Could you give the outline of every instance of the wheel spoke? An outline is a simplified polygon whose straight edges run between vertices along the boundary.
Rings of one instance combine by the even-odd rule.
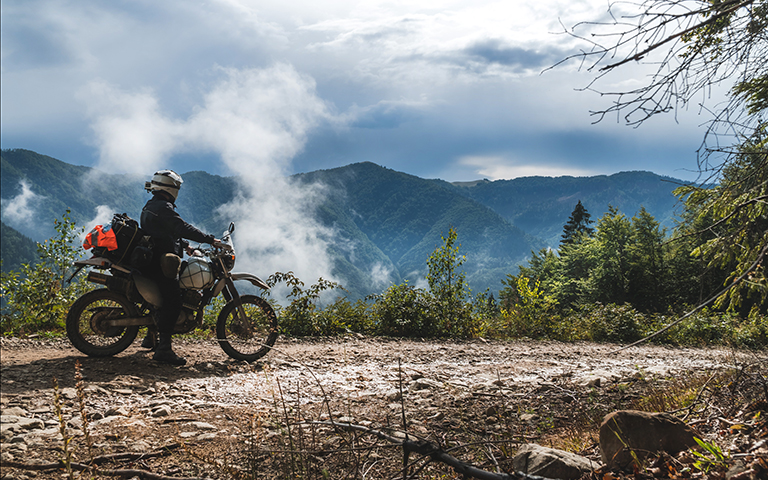
[[[217,326],[217,335],[223,348],[227,354],[235,358],[248,361],[252,361],[266,354],[274,343],[277,336],[277,320],[274,312],[267,302],[258,297],[247,295],[241,297],[243,317],[240,309],[233,301],[226,305],[220,314]]]
[[[70,340],[77,349],[90,356],[108,356],[118,353],[128,347],[136,335],[139,327],[118,327],[107,325],[110,320],[136,314],[133,305],[121,295],[105,290],[96,290],[86,294],[75,302],[68,313],[67,320],[67,333]]]

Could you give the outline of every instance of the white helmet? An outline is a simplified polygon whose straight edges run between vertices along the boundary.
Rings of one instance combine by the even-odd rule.
[[[174,201],[177,197],[181,186],[183,182],[181,176],[172,170],[160,170],[154,174],[151,181],[145,183],[145,189],[149,192],[160,191],[164,191],[172,195]]]

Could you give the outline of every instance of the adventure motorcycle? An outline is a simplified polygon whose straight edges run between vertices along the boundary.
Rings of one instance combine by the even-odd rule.
[[[221,293],[227,302],[219,312],[216,325],[216,335],[220,346],[230,357],[251,362],[262,357],[272,348],[278,336],[277,317],[270,304],[259,296],[238,294],[234,281],[244,280],[263,290],[269,290],[269,286],[258,277],[247,273],[231,273],[236,258],[231,238],[235,224],[231,224],[223,236],[221,248],[197,249],[192,257],[183,263],[179,274],[183,305],[173,333],[187,333],[203,325],[204,308]],[[112,356],[128,348],[136,337],[140,327],[154,326],[153,315],[163,300],[155,283],[134,269],[128,268],[103,256],[94,257],[74,262],[78,271],[87,266],[103,272],[90,270],[87,280],[107,287],[86,293],[73,303],[66,318],[67,335],[74,347],[86,355],[94,357]]]

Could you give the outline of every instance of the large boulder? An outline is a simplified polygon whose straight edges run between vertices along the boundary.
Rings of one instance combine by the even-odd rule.
[[[673,455],[681,451],[697,445],[693,436],[700,436],[693,429],[677,418],[665,413],[653,413],[638,411],[626,410],[611,413],[604,418],[600,428],[599,439],[602,461],[612,469],[629,469],[635,459],[640,460],[656,452],[665,452]]]
[[[547,478],[560,479],[576,479],[598,467],[591,460],[572,453],[540,446],[536,444],[527,444],[520,448],[513,460],[513,464],[515,471]]]

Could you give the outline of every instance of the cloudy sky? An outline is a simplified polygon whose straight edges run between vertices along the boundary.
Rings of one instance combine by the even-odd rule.
[[[632,129],[612,118],[595,125],[589,111],[608,106],[610,100],[583,89],[592,76],[572,62],[552,69],[547,68],[586,46],[561,31],[577,22],[606,19],[606,0],[449,0],[367,1],[143,0],[2,0],[1,148],[27,148],[71,163],[142,175],[166,166],[181,172],[200,169],[219,174],[289,174],[368,161],[423,177],[450,180],[497,179],[533,175],[593,175],[645,169],[683,179],[695,179],[696,154],[707,118],[694,107]],[[647,74],[641,66],[634,66],[603,84],[608,88],[632,88]]]

